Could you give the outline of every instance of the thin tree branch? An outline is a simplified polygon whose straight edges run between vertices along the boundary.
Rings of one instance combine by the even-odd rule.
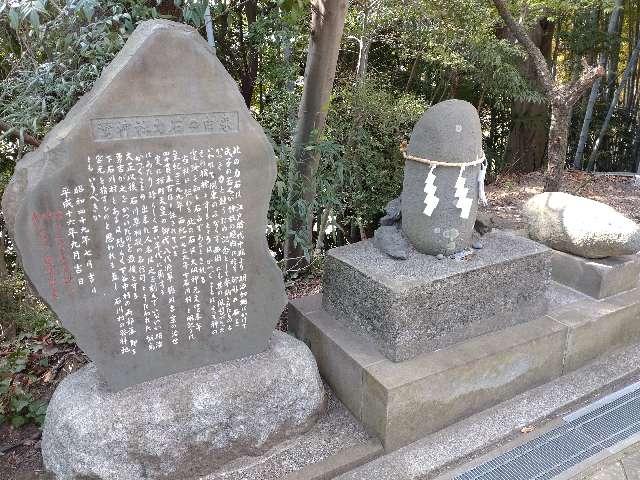
[[[572,106],[580,100],[587,90],[591,88],[596,79],[603,76],[605,72],[603,65],[598,65],[593,67],[588,64],[584,57],[582,60],[583,71],[580,77],[569,84],[558,87],[557,91],[564,99],[566,103]]]
[[[4,121],[0,121],[0,132],[6,132],[5,134],[14,139],[18,139],[21,137],[20,130],[16,127],[12,127]],[[41,142],[36,138],[26,132],[22,132],[22,137],[25,143],[35,147],[39,147]]]

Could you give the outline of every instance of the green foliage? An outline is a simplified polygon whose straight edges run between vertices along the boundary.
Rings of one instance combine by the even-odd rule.
[[[60,7],[54,2],[34,1],[19,2],[8,9],[7,17],[0,17],[0,25],[7,20],[15,30],[15,38],[21,54],[15,61],[9,74],[0,83],[0,118],[14,127],[22,127],[39,136],[43,135],[62,119],[79,98],[91,88],[103,69],[119,51],[139,21],[158,16],[157,12],[141,0],[113,1],[77,0]]]
[[[175,19],[196,26],[204,36],[204,11],[210,5],[218,57],[240,85],[255,83],[249,98],[251,110],[268,133],[278,157],[278,175],[269,210],[270,247],[281,255],[283,239],[292,234],[310,252],[314,246],[296,232],[288,231],[287,219],[296,214],[313,216],[317,230],[324,211],[330,211],[331,242],[341,242],[355,223],[366,231],[374,226],[386,202],[401,191],[402,163],[399,146],[418,117],[430,104],[453,97],[467,100],[479,108],[485,135],[485,148],[496,169],[500,167],[511,124],[510,108],[513,101],[543,102],[542,94],[520,73],[520,64],[526,57],[523,49],[500,33],[501,22],[491,2],[483,0],[354,0],[349,7],[326,133],[306,147],[321,159],[316,181],[317,196],[311,204],[301,199],[301,182],[292,166],[292,144],[309,38],[309,0],[270,0],[214,2],[207,0],[173,0]],[[93,85],[104,67],[115,56],[140,21],[160,16],[173,3],[150,0],[0,0],[0,118],[18,131],[28,131],[38,137],[45,135]],[[511,9],[527,25],[544,16],[557,22],[558,33],[555,48],[559,79],[566,80],[576,74],[581,56],[592,56],[615,43],[602,32],[613,0],[512,0]],[[22,150],[0,139],[0,183],[7,180]],[[361,45],[369,45],[367,78],[354,78]],[[630,144],[629,129],[620,127],[615,135]],[[255,6],[255,19],[248,11]],[[257,58],[257,73],[251,71]]]
[[[318,175],[318,201],[321,206],[330,207],[343,221],[354,222],[369,230],[377,224],[386,203],[400,194],[404,164],[400,149],[402,142],[408,138],[413,126],[425,109],[424,103],[413,95],[396,91],[386,82],[380,79],[371,79],[356,85],[349,83],[340,85],[331,106],[327,136],[336,144],[342,147],[322,163]]]
[[[424,104],[415,95],[394,91],[388,82],[372,79],[357,85],[349,81],[336,85],[328,115],[328,126],[323,137],[315,139],[307,149],[320,157],[319,168],[315,175],[316,195],[314,202],[310,204],[302,200],[301,189],[302,182],[293,167],[293,153],[289,136],[292,132],[290,105],[297,99],[297,91],[284,92],[282,100],[272,103],[262,124],[270,135],[279,158],[277,178],[272,196],[269,214],[270,245],[277,253],[287,234],[293,235],[297,243],[303,246],[309,256],[313,246],[297,232],[286,229],[286,219],[295,214],[304,217],[311,212],[318,223],[324,211],[331,210],[326,228],[332,234],[328,245],[337,244],[336,235],[353,223],[369,231],[377,224],[387,202],[400,194],[403,166],[400,147],[424,109]]]
[[[0,282],[0,317],[15,319],[18,333],[16,338],[10,341],[0,342],[0,424],[7,422],[16,428],[30,422],[42,425],[46,411],[47,403],[39,391],[43,380],[49,373],[61,356],[75,349],[75,342],[72,336],[60,326],[52,312],[32,295],[24,279],[19,273]]]

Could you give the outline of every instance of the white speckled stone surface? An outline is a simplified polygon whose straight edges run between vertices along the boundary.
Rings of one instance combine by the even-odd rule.
[[[323,280],[323,307],[352,330],[371,339],[385,356],[395,362],[408,360],[420,354],[445,348],[461,341],[531,320],[547,311],[548,301],[545,293],[549,286],[551,274],[551,250],[545,246],[513,234],[495,230],[483,237],[484,248],[461,260],[447,258],[443,260],[409,249],[407,260],[396,260],[383,253],[369,240],[330,250],[326,256]]]
[[[110,393],[92,364],[65,379],[57,389],[49,405],[42,436],[42,450],[45,467],[61,480],[136,480],[160,478],[185,480],[212,473],[239,457],[261,455],[279,443],[309,430],[326,410],[326,398],[315,360],[307,346],[284,333],[275,331],[267,351],[258,355],[177,374],[134,386],[116,393]]]

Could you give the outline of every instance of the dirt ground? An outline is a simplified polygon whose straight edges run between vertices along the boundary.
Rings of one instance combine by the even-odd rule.
[[[33,424],[29,424],[17,429],[12,428],[8,424],[0,425],[0,480],[31,480],[50,479],[43,471],[42,459],[40,449],[41,431],[39,427]],[[86,364],[87,360],[80,350],[76,347],[70,351],[61,355],[55,367],[48,370],[47,378],[40,377],[38,392],[38,397],[48,402],[59,383],[69,374]]]
[[[0,427],[0,480],[31,480],[48,478],[43,474],[42,460],[40,452],[40,429],[33,425],[28,425],[18,429],[13,429],[5,425]],[[521,212],[522,206],[532,195],[542,192],[543,186],[543,175],[539,173],[503,176],[487,188],[487,195],[491,205],[486,210],[498,228],[520,229],[526,226]],[[608,204],[640,223],[640,185],[636,185],[631,177],[596,176],[577,172],[569,172],[566,176],[565,191],[573,194],[585,196]],[[288,284],[289,297],[293,298],[312,293],[317,293],[320,289],[318,275],[311,276]],[[61,369],[59,377],[46,388],[42,395],[50,396],[59,381],[82,364],[78,359],[71,358],[68,364]],[[286,329],[286,311],[282,318],[278,328]]]
[[[594,175],[581,172],[567,172],[565,176],[564,192],[587,197],[608,204],[622,213],[640,223],[640,185],[636,185],[634,177]],[[505,228],[518,229],[526,227],[526,223],[521,213],[523,204],[532,196],[543,191],[544,178],[542,173],[536,172],[528,174],[501,176],[494,184],[487,186],[487,195],[489,202],[489,206],[486,210],[499,228]]]

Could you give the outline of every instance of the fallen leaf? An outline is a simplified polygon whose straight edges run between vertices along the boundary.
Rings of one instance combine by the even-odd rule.
[[[54,376],[54,371],[51,369],[49,370],[47,370],[42,379],[44,383],[50,383]]]

